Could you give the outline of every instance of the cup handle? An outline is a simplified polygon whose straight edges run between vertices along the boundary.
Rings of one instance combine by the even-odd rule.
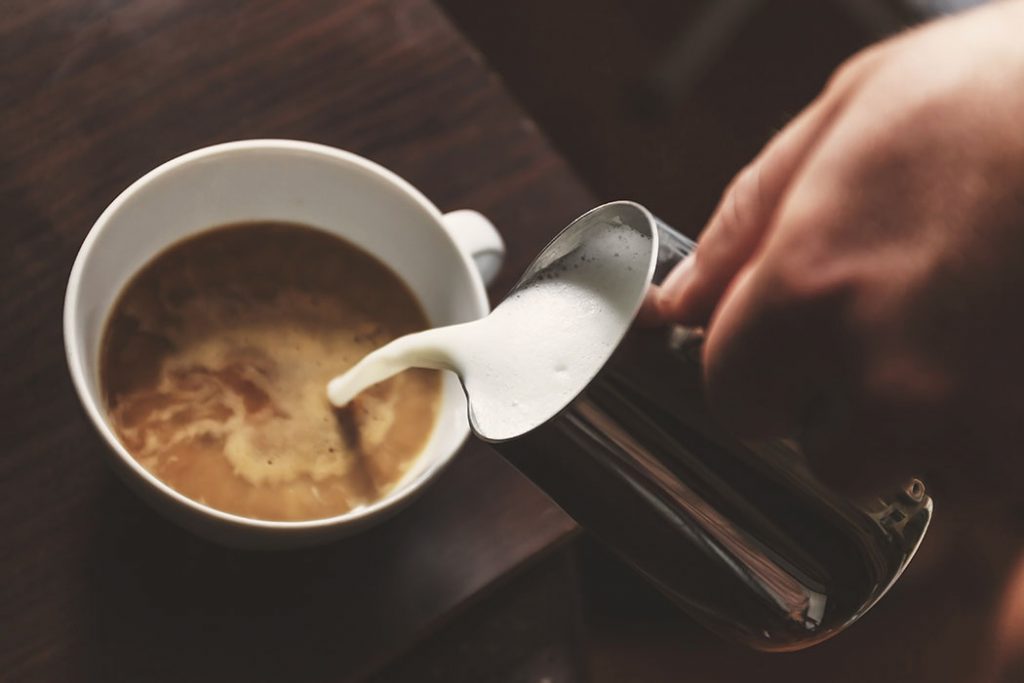
[[[490,285],[500,271],[506,252],[505,244],[500,234],[491,222],[477,211],[464,209],[445,213],[442,217],[442,222],[460,249],[469,255],[473,260],[485,285]]]

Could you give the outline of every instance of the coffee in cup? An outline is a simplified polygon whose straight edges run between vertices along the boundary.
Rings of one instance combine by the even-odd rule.
[[[110,423],[129,453],[154,476],[195,501],[223,511],[255,519],[293,521],[333,517],[379,500],[396,485],[427,444],[441,405],[441,381],[436,371],[410,370],[370,389],[348,411],[333,410],[323,391],[328,380],[395,337],[428,327],[428,320],[413,293],[386,264],[337,236],[295,223],[249,222],[214,228],[174,244],[149,261],[122,290],[105,325],[100,355],[100,383]]]

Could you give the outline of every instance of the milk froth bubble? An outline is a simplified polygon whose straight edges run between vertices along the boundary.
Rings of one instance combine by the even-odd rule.
[[[555,240],[526,274],[526,286],[518,287],[487,317],[473,322],[416,333],[399,338],[368,355],[351,370],[329,382],[328,397],[335,406],[344,406],[364,389],[410,367],[446,369],[458,373],[469,398],[471,422],[475,433],[494,442],[518,436],[544,423],[571,402],[608,359],[632,321],[648,283],[653,256],[651,238],[615,220],[591,225]]]

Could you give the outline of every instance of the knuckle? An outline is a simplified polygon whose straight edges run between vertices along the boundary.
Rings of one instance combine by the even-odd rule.
[[[716,208],[716,220],[714,224],[714,239],[719,242],[728,241],[734,236],[738,226],[736,220],[736,209],[735,205],[737,192],[743,172],[741,171],[729,184],[724,191]]]
[[[836,219],[834,207],[824,201],[794,202],[785,215],[785,232],[776,243],[768,245],[772,255],[764,259],[772,265],[765,269],[765,285],[769,299],[783,308],[804,316],[814,312],[822,314],[845,315],[852,304],[864,276],[858,256],[845,248],[832,227]]]
[[[733,194],[737,221],[741,223],[743,219],[750,220],[757,219],[761,202],[761,164],[755,161],[745,167],[739,174]]]
[[[723,197],[719,208],[714,237],[716,243],[721,244],[731,243],[734,240],[738,227],[735,203],[735,194],[734,185],[730,185],[729,189]]]
[[[713,228],[707,237],[707,241],[712,244],[712,249],[728,251],[744,240],[751,222],[756,219],[760,204],[760,177],[759,166],[755,161],[743,168],[734,178],[724,192],[717,208]]]
[[[824,89],[825,93],[835,93],[845,91],[849,86],[853,82],[859,77],[861,66],[859,59],[859,55],[855,55],[840,63],[832,73],[829,78]]]
[[[863,49],[841,62],[832,73],[825,87],[825,92],[836,93],[844,92],[862,80],[865,76],[883,57],[888,48],[886,43],[879,43]]]
[[[778,259],[769,283],[771,298],[778,302],[786,309],[812,323],[820,325],[828,318],[837,317],[844,312],[845,306],[852,298],[855,286],[852,276],[845,272],[839,263],[813,249],[795,248]]]

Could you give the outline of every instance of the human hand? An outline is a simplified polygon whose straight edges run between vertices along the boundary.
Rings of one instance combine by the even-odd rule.
[[[852,489],[918,474],[978,492],[1000,487],[1019,500],[1024,436],[1024,66],[1024,2],[1002,2],[919,28],[861,52],[840,68],[821,95],[787,127],[733,181],[704,232],[695,255],[670,274],[655,305],[662,319],[706,326],[704,369],[709,404],[728,426],[747,436],[795,436],[826,479]]]

